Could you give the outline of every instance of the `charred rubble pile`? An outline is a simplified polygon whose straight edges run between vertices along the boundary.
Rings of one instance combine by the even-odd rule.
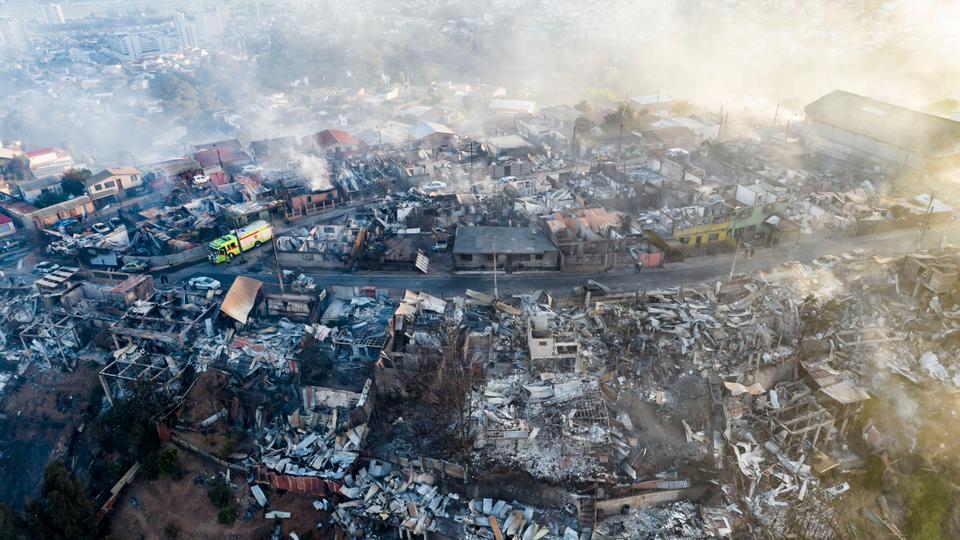
[[[643,522],[645,505],[695,497],[702,505],[676,506],[678,534],[687,525],[722,537],[737,529],[832,538],[848,533],[846,493],[855,487],[856,472],[866,460],[896,444],[879,419],[862,413],[870,401],[902,386],[951,388],[960,382],[956,365],[948,361],[957,354],[956,257],[919,255],[898,259],[869,257],[857,252],[807,265],[791,262],[764,274],[687,289],[644,291],[560,306],[527,297],[492,310],[494,323],[479,334],[496,351],[523,347],[523,328],[527,329],[526,353],[488,376],[471,394],[471,415],[476,433],[473,469],[489,467],[521,470],[542,482],[569,487],[576,503],[582,528],[629,507],[632,518]],[[679,431],[680,441],[657,441],[660,426],[641,412],[651,409],[659,421]],[[920,434],[898,442],[903,449],[917,444]],[[894,527],[888,514],[879,520]],[[675,478],[654,483],[649,478]]]
[[[247,475],[258,503],[270,491],[292,492],[314,499],[319,514],[347,537],[548,538],[730,537],[740,534],[834,538],[867,533],[900,535],[905,495],[888,491],[882,499],[863,485],[865,472],[878,463],[884,480],[908,475],[911,455],[935,464],[939,456],[959,450],[950,420],[956,414],[950,398],[960,385],[960,270],[960,255],[944,250],[895,258],[872,257],[856,252],[699,286],[615,294],[593,288],[558,299],[543,291],[502,298],[473,291],[448,299],[407,291],[399,297],[374,288],[331,288],[320,307],[302,322],[264,315],[252,294],[247,322],[220,317],[224,309],[218,294],[172,290],[137,293],[109,309],[93,300],[110,291],[76,288],[51,310],[46,297],[16,294],[0,302],[0,328],[8,345],[18,338],[28,363],[75,365],[96,352],[86,346],[97,332],[115,347],[99,357],[101,382],[111,403],[145,380],[178,397],[182,406],[168,425],[172,441]],[[449,414],[403,420],[388,409],[426,399],[457,408]],[[427,436],[391,426],[434,421]],[[461,437],[447,446],[421,444],[427,438]],[[382,442],[384,432],[408,439]]]

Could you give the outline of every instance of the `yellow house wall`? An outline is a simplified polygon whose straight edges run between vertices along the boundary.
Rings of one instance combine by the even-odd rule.
[[[728,220],[720,223],[700,225],[677,230],[674,235],[674,239],[680,241],[684,241],[690,245],[696,245],[696,237],[701,236],[701,245],[704,244],[727,241],[729,237],[728,233],[730,224]],[[717,238],[710,241],[710,234],[718,234]]]

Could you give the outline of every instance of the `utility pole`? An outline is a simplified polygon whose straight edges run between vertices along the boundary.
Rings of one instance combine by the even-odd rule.
[[[742,237],[738,236],[737,245],[733,257],[730,271],[728,281],[733,279],[733,276],[735,272],[735,267],[737,259],[738,253],[740,250]]]
[[[218,158],[218,163],[220,168],[220,172],[226,176],[226,172],[225,172],[220,151],[216,144],[213,144],[212,146],[216,153]]]
[[[623,139],[623,129],[624,131],[623,115],[621,115],[621,120],[619,128],[618,149],[618,166],[621,182],[624,178],[622,145]],[[624,115],[626,111],[624,108]]]
[[[573,132],[571,140],[571,145],[570,152],[574,159],[577,157],[576,146],[577,127],[577,123],[578,122],[574,121]]]
[[[723,135],[724,123],[724,108],[725,107],[721,106],[719,115],[720,117],[720,121],[718,127],[717,140],[721,140]]]
[[[493,253],[494,287],[494,298],[495,302],[499,298],[497,280],[497,254],[494,249]]]
[[[284,287],[282,272],[279,264],[279,260],[277,252],[276,241],[275,236],[271,235],[271,239],[275,261],[275,268],[277,276],[279,287],[280,285],[281,294],[285,294],[285,285]]]
[[[238,230],[235,225],[228,222],[227,225],[232,231],[236,239],[241,263],[245,262],[244,251],[240,240],[240,236]],[[225,175],[226,174],[224,169],[221,156],[220,151],[216,144],[212,145],[217,155],[221,173]],[[223,215],[225,220],[229,220],[224,210],[220,213]]]
[[[922,248],[922,241],[926,233],[929,229],[931,216],[932,216],[934,199],[934,193],[930,191],[929,196],[928,206],[926,210],[924,220],[920,229],[917,241],[916,252],[919,252]]]

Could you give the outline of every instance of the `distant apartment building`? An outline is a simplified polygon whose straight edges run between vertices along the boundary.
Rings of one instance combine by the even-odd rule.
[[[181,42],[179,36],[157,29],[140,32],[123,33],[107,36],[104,41],[105,52],[122,62],[130,62],[137,61],[150,57],[176,52],[181,49]]]
[[[24,53],[28,51],[30,47],[30,40],[22,21],[8,17],[0,16],[0,53]]]
[[[178,11],[175,17],[175,26],[180,45],[184,48],[196,48],[198,44],[196,33],[196,25],[184,12]]]
[[[45,4],[42,8],[42,10],[46,24],[51,25],[61,25],[66,24],[61,5],[58,3],[52,3],[50,4]]]

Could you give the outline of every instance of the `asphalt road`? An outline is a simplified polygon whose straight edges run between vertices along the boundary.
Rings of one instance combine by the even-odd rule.
[[[500,294],[535,291],[541,288],[561,295],[593,278],[617,291],[640,290],[697,284],[701,282],[727,278],[731,272],[732,254],[694,258],[684,262],[667,264],[662,268],[588,274],[554,272],[499,274],[496,281]],[[916,251],[919,231],[909,230],[853,238],[831,239],[807,239],[799,245],[756,250],[752,258],[737,257],[735,273],[748,273],[770,269],[786,261],[795,260],[805,262],[827,255],[836,255],[859,248],[871,254],[893,256]],[[407,288],[444,296],[460,295],[467,288],[484,292],[493,292],[494,280],[492,274],[423,274],[387,272],[317,272],[307,272],[319,285],[372,286],[400,289]],[[254,255],[245,262],[237,260],[216,266],[205,262],[167,274],[172,282],[200,275],[216,278],[226,289],[240,273],[267,282],[276,283],[277,279],[270,263],[254,271],[247,270],[260,255]],[[922,245],[927,248],[939,246],[943,239],[952,243],[960,243],[960,225],[953,223],[927,232]]]

